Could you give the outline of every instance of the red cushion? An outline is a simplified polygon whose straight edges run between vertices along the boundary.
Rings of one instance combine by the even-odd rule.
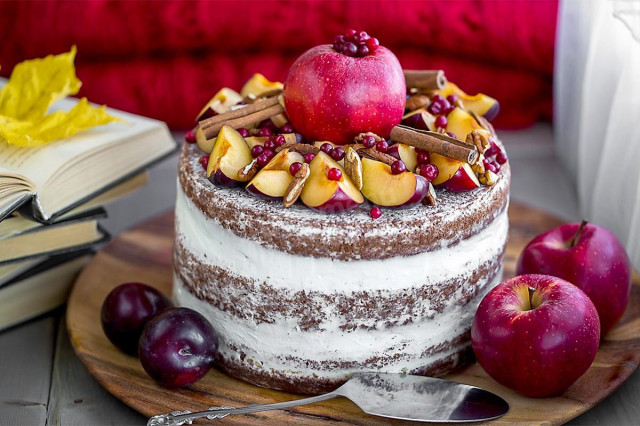
[[[393,1],[351,2],[326,2],[319,0],[278,2],[194,1],[89,1],[59,0],[43,2],[0,2],[0,74],[7,76],[13,66],[21,60],[66,51],[73,43],[78,46],[77,70],[84,84],[81,94],[98,103],[164,120],[174,128],[189,128],[202,105],[223,85],[239,89],[251,74],[258,71],[273,79],[283,80],[289,66],[299,54],[313,45],[330,42],[333,36],[349,27],[367,30],[396,53],[405,69],[443,68],[450,79],[472,94],[480,90],[499,99],[502,109],[495,124],[504,127],[520,127],[551,116],[551,89],[557,1],[496,2],[492,1],[458,2],[442,1],[420,2]]]

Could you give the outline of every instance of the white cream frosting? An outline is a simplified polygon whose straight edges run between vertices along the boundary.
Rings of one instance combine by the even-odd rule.
[[[203,213],[184,193],[179,184],[176,205],[176,239],[202,264],[223,268],[254,282],[263,282],[287,294],[299,292],[349,295],[360,291],[373,292],[383,297],[431,286],[437,288],[450,279],[464,282],[450,298],[444,309],[436,310],[429,300],[420,300],[423,315],[417,317],[409,311],[396,319],[400,325],[388,327],[374,316],[363,324],[374,329],[342,330],[344,320],[334,306],[327,304],[324,318],[319,330],[304,331],[299,328],[299,318],[280,316],[272,322],[257,322],[250,316],[240,318],[194,296],[178,276],[174,277],[174,298],[177,304],[195,309],[208,317],[220,335],[220,355],[226,359],[244,363],[247,367],[267,371],[274,371],[294,377],[319,377],[339,380],[355,370],[339,368],[320,369],[307,365],[306,360],[321,362],[362,362],[381,356],[385,361],[376,367],[392,372],[408,371],[430,365],[460,351],[461,346],[468,346],[469,342],[424,354],[426,349],[436,347],[468,331],[477,306],[484,294],[501,280],[501,269],[489,283],[485,277],[478,283],[469,282],[473,271],[499,258],[507,238],[508,220],[506,210],[498,215],[490,225],[473,236],[453,246],[411,256],[401,256],[380,260],[347,261],[292,255],[266,247],[254,241],[237,236]],[[468,304],[457,303],[476,286],[481,290]],[[243,294],[247,298],[254,298],[258,304],[263,294]],[[181,276],[190,280],[189,271],[181,271]],[[241,361],[239,350],[247,356]]]

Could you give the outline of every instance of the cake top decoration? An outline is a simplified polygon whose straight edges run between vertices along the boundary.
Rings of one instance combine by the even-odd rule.
[[[315,46],[301,55],[291,67],[284,84],[270,81],[260,74],[254,75],[239,92],[224,87],[210,100],[197,117],[198,124],[194,132],[188,132],[186,141],[195,142],[207,155],[201,159],[208,179],[218,186],[245,186],[247,191],[262,199],[281,201],[285,207],[291,207],[299,200],[308,207],[327,213],[337,213],[354,209],[368,201],[373,205],[369,215],[376,220],[382,213],[381,208],[404,208],[422,204],[433,207],[437,201],[436,188],[453,192],[461,192],[495,184],[507,157],[490,122],[497,114],[500,106],[496,100],[483,94],[471,96],[446,79],[443,71],[403,71],[395,55],[364,31],[350,30],[333,38],[333,44]]]

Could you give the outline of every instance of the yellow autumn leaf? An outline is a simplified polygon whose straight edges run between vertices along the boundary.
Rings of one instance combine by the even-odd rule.
[[[81,86],[80,80],[76,77],[74,63],[76,52],[75,45],[69,52],[58,55],[50,55],[41,59],[26,60],[15,66],[8,82],[0,91],[0,114],[22,120],[35,120],[43,117],[54,102],[65,97],[77,94]]]
[[[77,47],[73,46],[69,52],[58,55],[50,55],[41,59],[28,60],[16,65],[7,83],[0,91],[0,139],[12,144],[24,147],[34,147],[67,137],[90,128],[120,120],[106,113],[106,107],[92,107],[84,97],[69,111],[58,111],[46,114],[53,103],[68,96],[77,94],[81,86],[81,82],[76,76],[74,62]]]
[[[0,115],[0,140],[4,139],[12,144],[23,147],[37,147],[53,141],[71,136],[79,132],[114,121],[119,121],[116,117],[110,116],[106,111],[106,107],[94,107],[89,104],[86,98],[82,98],[69,112],[63,111],[57,111],[37,121],[18,120],[14,118]]]

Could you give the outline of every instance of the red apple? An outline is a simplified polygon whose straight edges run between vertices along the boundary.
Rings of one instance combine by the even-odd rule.
[[[586,371],[594,360],[598,348],[600,329],[599,319],[595,306],[583,291],[563,279],[546,275],[521,275],[501,283],[487,294],[478,307],[471,329],[473,349],[479,363],[490,376],[500,383],[526,396],[533,397],[545,397],[562,393]]]
[[[590,298],[597,308],[601,324],[602,337],[614,327],[622,315],[628,302],[631,288],[631,265],[625,249],[616,236],[603,227],[583,222],[583,224],[566,224],[535,237],[525,248],[521,254],[517,266],[517,274],[536,273],[552,275],[565,279],[582,289]]]
[[[284,95],[287,114],[293,127],[308,140],[327,140],[339,144],[351,143],[360,132],[373,132],[384,138],[388,138],[392,127],[400,123],[404,111],[406,99],[406,89],[404,75],[399,61],[391,51],[381,46],[366,56],[348,56],[335,50],[332,45],[320,45],[309,50],[297,59],[290,69],[284,84]]]

